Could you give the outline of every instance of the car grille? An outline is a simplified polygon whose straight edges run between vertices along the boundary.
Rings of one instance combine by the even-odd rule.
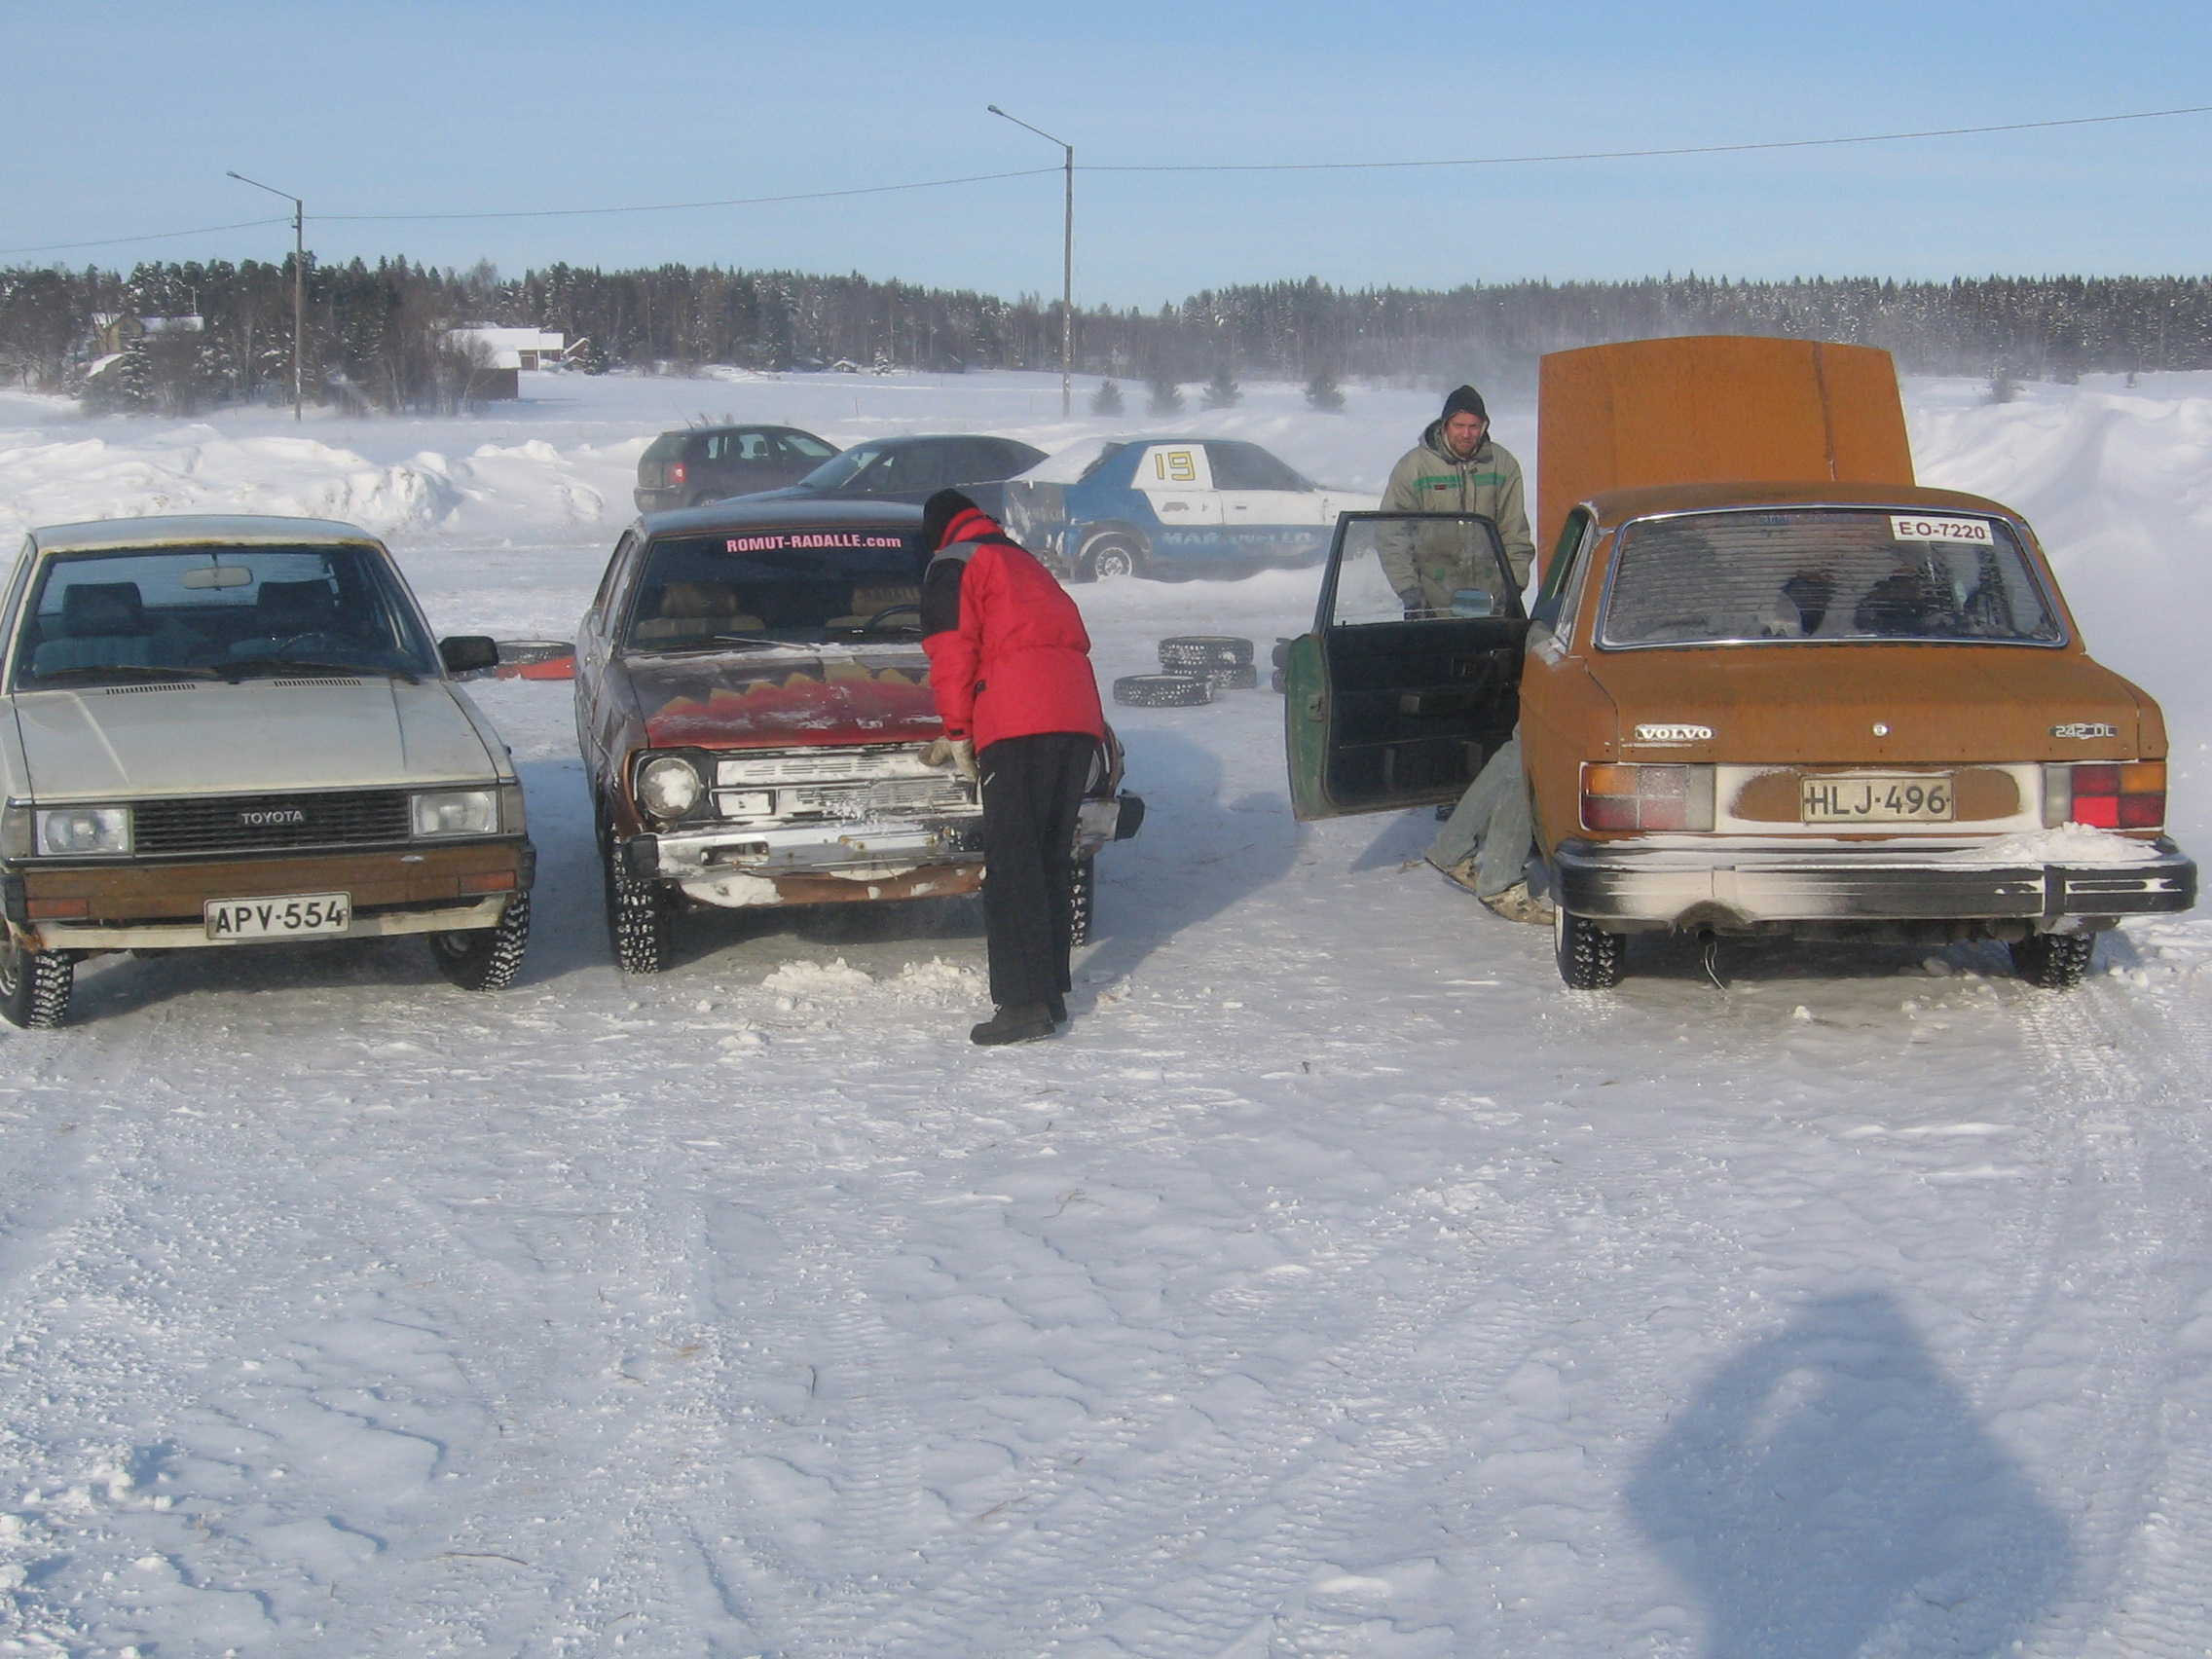
[[[858,784],[805,786],[787,790],[784,796],[792,812],[856,819],[922,813],[960,813],[979,810],[955,774],[937,778],[884,780]]]
[[[717,759],[716,786],[721,788],[811,783],[817,781],[849,783],[862,780],[943,777],[941,770],[922,766],[919,745],[895,746],[835,746],[813,751],[784,751],[721,756]]]
[[[144,855],[251,852],[404,842],[410,834],[410,801],[405,792],[379,791],[287,795],[233,796],[137,803],[133,813],[134,851]]]

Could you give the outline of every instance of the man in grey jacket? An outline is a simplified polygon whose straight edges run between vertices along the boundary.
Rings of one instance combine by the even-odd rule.
[[[1525,588],[1534,555],[1519,463],[1511,454],[1490,439],[1486,406],[1476,388],[1462,385],[1448,396],[1441,417],[1424,431],[1421,442],[1395,465],[1380,505],[1384,512],[1478,513],[1495,523],[1516,588]],[[1532,825],[1518,731],[1487,763],[1426,853],[1426,860],[1499,914],[1516,921],[1549,921],[1550,904],[1530,892],[1527,878]],[[1379,552],[1385,572],[1411,615],[1451,611],[1456,591],[1489,588],[1497,578],[1488,540],[1460,535],[1461,526],[1440,524],[1436,529],[1389,527]]]
[[[1492,439],[1484,399],[1472,386],[1460,386],[1447,397],[1442,415],[1425,429],[1419,443],[1396,463],[1380,501],[1382,512],[1478,514],[1495,523],[1517,589],[1526,585],[1534,551],[1526,511],[1522,470],[1515,457]],[[1437,535],[1419,529],[1385,540],[1380,550],[1383,571],[1410,611],[1449,611],[1456,591],[1490,587],[1495,580],[1484,544],[1441,525]]]

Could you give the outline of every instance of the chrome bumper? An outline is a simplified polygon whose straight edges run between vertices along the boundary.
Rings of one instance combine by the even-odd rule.
[[[972,888],[983,857],[980,812],[948,819],[883,823],[846,822],[753,828],[718,824],[635,836],[621,844],[627,869],[636,877],[678,884],[700,902],[735,907],[765,903],[823,902],[823,891],[814,878],[835,878],[866,886],[936,869],[959,872],[948,891]],[[1074,850],[1078,858],[1088,858],[1107,842],[1133,837],[1145,815],[1141,798],[1125,794],[1084,799],[1079,808]]]
[[[686,882],[713,880],[739,875],[844,875],[858,878],[898,873],[923,866],[971,862],[981,858],[980,816],[935,822],[878,823],[848,822],[756,828],[719,825],[635,836],[624,844],[630,872],[644,878]]]
[[[2137,863],[2084,866],[1974,860],[1967,853],[1933,848],[1825,842],[1808,845],[1697,846],[1678,840],[1657,844],[1567,841],[1553,857],[1558,903],[1570,913],[1596,922],[1644,928],[1730,930],[1769,923],[1870,923],[1907,921],[2026,921],[2037,931],[2058,931],[2069,918],[2109,918],[2187,910],[2196,902],[2196,866],[2161,837],[2153,857]]]

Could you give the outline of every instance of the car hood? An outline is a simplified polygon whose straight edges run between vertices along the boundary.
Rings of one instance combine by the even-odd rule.
[[[855,743],[923,742],[943,734],[928,682],[928,659],[917,649],[741,655],[634,656],[627,661],[631,689],[638,703],[648,743],[655,747],[694,745],[711,748],[791,747]]]
[[[32,790],[39,800],[344,788],[371,789],[443,782],[482,782],[499,769],[453,691],[440,680],[412,684],[379,677],[356,680],[201,682],[19,693],[14,702]]]
[[[1926,762],[2130,758],[2164,752],[2164,732],[2154,704],[2129,682],[2077,651],[2009,646],[1838,645],[1753,645],[1597,653],[1588,666],[1618,711],[1621,753],[1625,757],[1865,764]]]

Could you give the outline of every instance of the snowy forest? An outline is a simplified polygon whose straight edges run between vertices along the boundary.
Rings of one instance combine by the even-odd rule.
[[[1074,334],[1077,371],[1173,384],[1228,376],[1307,380],[1318,375],[1424,386],[1471,378],[1502,389],[1530,385],[1541,353],[1602,340],[1706,332],[1808,336],[1886,347],[1905,372],[1986,375],[1999,389],[2017,380],[2072,381],[2084,372],[2212,368],[2212,278],[2036,276],[1917,281],[1819,277],[1755,282],[1691,275],[1622,281],[1471,283],[1447,291],[1339,288],[1310,279],[1210,289],[1156,311],[1078,308]],[[533,326],[566,335],[571,368],[671,370],[711,363],[772,371],[839,365],[935,370],[1057,368],[1061,331],[1057,301],[927,288],[859,276],[681,266],[612,272],[560,265],[507,279],[487,264],[462,273],[393,259],[322,265],[309,257],[304,381],[309,401],[391,411],[447,409],[466,404],[479,363],[448,332],[467,323]],[[89,408],[143,408],[174,413],[290,397],[294,268],[286,262],[142,263],[127,276],[95,269],[0,269],[0,374],[27,388],[79,392]],[[115,329],[117,318],[200,318],[188,328]]]

